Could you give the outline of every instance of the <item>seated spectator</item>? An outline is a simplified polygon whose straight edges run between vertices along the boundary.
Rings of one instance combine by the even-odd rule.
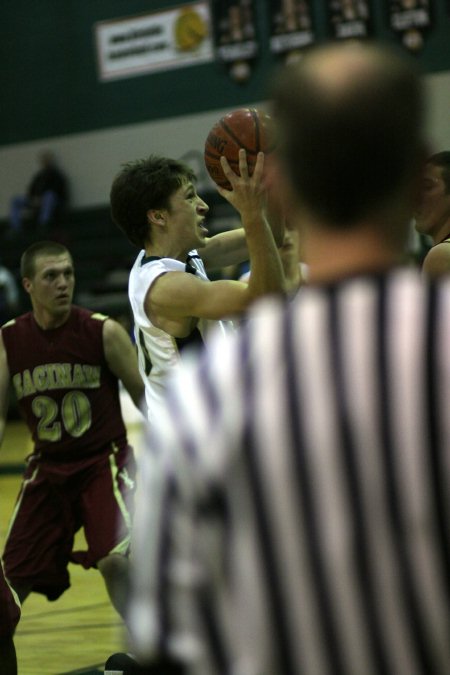
[[[57,215],[67,202],[68,194],[66,176],[56,164],[54,154],[47,150],[42,152],[37,156],[41,168],[32,178],[26,194],[17,196],[12,199],[10,213],[10,225],[14,234],[20,233],[25,228],[36,227],[40,235],[46,233],[54,222]]]

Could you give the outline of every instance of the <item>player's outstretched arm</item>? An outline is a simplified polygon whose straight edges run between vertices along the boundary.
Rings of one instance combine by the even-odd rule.
[[[218,233],[208,239],[205,247],[197,251],[204,263],[207,271],[215,271],[231,265],[235,265],[247,261],[249,256],[245,231],[243,227],[238,228]]]
[[[6,424],[9,401],[9,388],[10,376],[6,352],[1,332],[0,330],[0,445],[1,445],[4,435]]]
[[[104,322],[103,331],[103,341],[105,354],[109,368],[122,382],[137,407],[140,407],[144,393],[144,385],[138,369],[138,363],[136,350],[129,337],[125,329],[116,321],[112,319],[108,319]]]
[[[256,298],[263,294],[259,285],[233,280],[222,280],[207,282],[191,274],[183,272],[170,272],[160,276],[154,283],[145,301],[145,312],[154,325],[176,337],[184,337],[192,331],[192,320],[198,318],[216,320],[232,318],[241,315]],[[268,288],[263,283],[262,288]]]

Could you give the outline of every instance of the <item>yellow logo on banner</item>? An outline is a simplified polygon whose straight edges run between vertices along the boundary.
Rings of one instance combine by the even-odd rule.
[[[180,50],[185,51],[195,50],[198,47],[208,34],[208,27],[202,16],[192,9],[188,8],[181,11],[175,22],[174,28],[176,48]]]

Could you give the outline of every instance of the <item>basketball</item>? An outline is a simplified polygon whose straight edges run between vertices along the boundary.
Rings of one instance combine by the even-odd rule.
[[[253,171],[258,152],[270,153],[273,148],[272,119],[269,115],[260,110],[253,108],[244,108],[234,110],[221,118],[211,129],[205,142],[204,159],[206,168],[213,181],[220,187],[231,189],[231,186],[224,174],[219,160],[222,155],[226,157],[231,168],[239,175],[239,161],[238,157],[239,149],[243,147],[246,151],[249,176]]]

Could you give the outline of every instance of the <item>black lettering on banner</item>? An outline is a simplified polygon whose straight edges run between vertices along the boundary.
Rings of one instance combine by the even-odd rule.
[[[152,37],[160,34],[163,32],[161,26],[157,25],[154,26],[150,26],[146,28],[136,29],[128,31],[125,33],[118,33],[113,35],[109,38],[109,43],[114,44],[142,38]]]
[[[111,60],[116,60],[144,54],[152,52],[164,50],[167,48],[167,44],[164,42],[161,42],[150,45],[140,46],[125,48],[120,50],[110,51],[107,57]]]

